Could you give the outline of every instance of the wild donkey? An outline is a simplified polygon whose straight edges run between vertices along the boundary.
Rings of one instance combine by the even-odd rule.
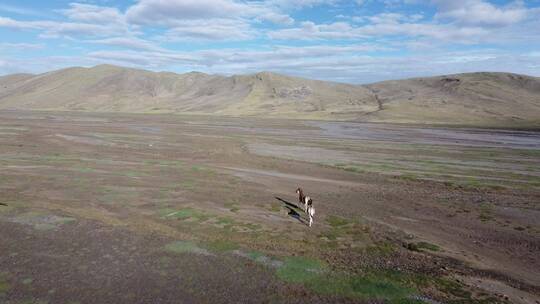
[[[302,189],[301,188],[297,188],[296,192],[299,196],[299,203],[303,204],[304,211],[309,217],[309,226],[311,227],[313,222],[313,218],[315,213],[315,210],[313,206],[313,201],[309,196],[305,196]]]

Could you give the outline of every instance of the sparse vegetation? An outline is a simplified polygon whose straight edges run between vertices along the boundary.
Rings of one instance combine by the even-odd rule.
[[[204,254],[208,254],[207,250],[200,247],[195,243],[190,241],[177,241],[166,245],[165,248],[168,251],[174,253],[187,253]]]
[[[208,244],[208,247],[211,251],[216,252],[226,252],[235,250],[239,248],[240,247],[236,244],[228,241],[221,240],[217,240],[212,242]]]
[[[1,276],[0,277],[0,296],[7,292],[10,288],[10,284]]]
[[[230,282],[232,292],[238,287],[257,290],[254,299],[266,301],[264,286],[276,286],[272,292],[288,295],[298,290],[326,302],[347,301],[393,303],[422,303],[422,294],[442,303],[489,303],[490,293],[484,294],[442,275],[455,272],[441,254],[433,254],[459,237],[456,247],[469,240],[479,240],[482,250],[475,251],[473,246],[458,249],[484,260],[487,250],[497,250],[500,263],[522,269],[523,263],[504,252],[513,249],[506,240],[519,234],[525,246],[538,234],[538,226],[513,214],[523,210],[538,209],[530,199],[536,195],[533,176],[538,171],[534,151],[520,155],[519,149],[436,144],[340,139],[335,140],[319,133],[326,125],[318,122],[241,120],[218,118],[172,116],[124,118],[101,124],[97,133],[95,124],[78,124],[76,114],[68,113],[78,127],[68,131],[71,137],[98,138],[107,145],[58,139],[55,134],[66,133],[67,124],[42,119],[37,133],[32,122],[26,132],[40,147],[19,147],[18,139],[0,139],[0,145],[7,150],[0,155],[0,191],[7,206],[0,206],[0,221],[8,223],[10,232],[1,236],[10,249],[2,268],[18,274],[0,279],[0,302],[11,297],[11,290],[52,290],[51,282],[69,283],[51,273],[50,282],[42,279],[42,269],[49,267],[69,267],[94,279],[121,269],[128,276],[138,275],[142,268],[148,280],[165,289],[186,293],[208,283],[210,295],[217,282]],[[311,229],[296,218],[306,219],[303,211],[273,198],[277,196],[296,205],[295,186],[306,186],[314,197],[317,210],[315,225]],[[534,267],[537,257],[520,247],[516,248]],[[37,268],[36,274],[11,261],[26,261]],[[451,264],[475,274],[475,264]],[[509,191],[486,187],[491,182],[504,185]],[[256,148],[264,148],[277,155],[258,155]],[[482,240],[501,238],[500,248]],[[44,251],[38,255],[28,254],[37,246]],[[65,292],[57,287],[52,298]],[[432,229],[432,235],[423,234],[423,229]],[[111,118],[104,114],[92,114],[99,118]],[[229,127],[240,131],[228,135]],[[149,288],[149,294],[160,296]],[[418,241],[425,237],[429,242]]]

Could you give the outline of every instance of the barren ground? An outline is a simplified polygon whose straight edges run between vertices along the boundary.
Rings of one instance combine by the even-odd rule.
[[[0,303],[229,303],[306,302],[419,303],[540,303],[540,133],[531,132],[415,127],[380,124],[363,124],[193,116],[1,111],[0,116]],[[316,211],[314,228],[306,227],[304,212],[296,207],[295,189],[300,185],[314,200]]]

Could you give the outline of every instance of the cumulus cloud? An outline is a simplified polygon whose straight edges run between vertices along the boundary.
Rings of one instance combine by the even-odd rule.
[[[23,22],[15,20],[11,18],[3,17],[0,16],[0,27],[3,27],[17,29],[21,30],[22,29],[37,29],[40,27],[34,22]]]
[[[159,40],[164,41],[174,42],[190,40],[227,41],[232,41],[247,40],[256,36],[256,32],[251,28],[250,24],[242,20],[220,19],[213,19],[209,20],[193,20],[178,22],[163,35],[158,38]]]
[[[381,38],[400,37],[409,39],[428,38],[435,42],[440,42],[470,44],[489,42],[503,42],[512,40],[512,34],[516,29],[506,31],[499,28],[487,27],[477,24],[445,23],[426,20],[422,14],[381,13],[376,15],[368,16],[356,16],[351,19],[354,23],[350,23],[343,21],[324,24],[319,24],[309,21],[302,22],[299,26],[290,28],[269,31],[268,36],[273,39],[280,40],[333,40],[337,39],[360,40],[371,38]]]
[[[150,24],[159,22],[171,24],[188,19],[228,18],[232,16],[239,16],[252,9],[244,4],[226,0],[170,0],[166,1],[162,0],[141,0],[129,8],[126,13],[127,18],[130,22],[140,24]]]
[[[538,74],[537,69],[540,63],[540,57],[531,55],[511,55],[495,51],[457,52],[438,52],[420,55],[375,57],[367,55],[360,55],[364,51],[378,50],[379,46],[375,45],[364,45],[357,48],[349,46],[324,46],[311,47],[278,47],[271,50],[249,51],[236,49],[214,50],[203,50],[192,52],[177,52],[173,53],[120,51],[110,52],[95,52],[88,54],[89,58],[119,64],[135,66],[158,68],[180,65],[190,70],[199,70],[210,73],[233,74],[257,72],[261,70],[266,70],[293,75],[328,80],[338,80],[347,82],[360,83],[417,76],[425,76],[486,70],[495,71],[508,71],[527,74]]]
[[[94,40],[89,40],[86,42],[119,47],[130,49],[152,51],[164,51],[164,49],[158,46],[154,43],[146,40],[135,37],[115,37],[111,38],[102,39]]]
[[[126,17],[129,22],[137,24],[158,24],[174,26],[187,20],[237,19],[244,18],[250,18],[273,22],[279,24],[291,24],[294,19],[278,10],[277,6],[269,2],[242,2],[230,0],[140,0],[137,3],[129,8],[126,13]]]
[[[346,22],[338,22],[327,24],[316,24],[310,21],[306,21],[301,23],[300,27],[278,30],[269,32],[268,36],[273,39],[284,40],[294,39],[295,40],[307,40],[330,39],[354,39],[366,37]]]
[[[43,14],[38,11],[30,8],[5,4],[0,4],[0,11],[3,12],[12,13],[20,15],[31,16],[39,16]]]
[[[24,19],[12,15],[0,16],[0,28],[29,32],[38,43],[21,43],[21,40],[0,42],[0,50],[4,56],[0,62],[0,73],[17,71],[22,66],[34,71],[41,71],[73,65],[89,65],[108,63],[158,70],[199,70],[211,73],[246,73],[267,70],[307,77],[352,82],[364,82],[385,79],[488,69],[540,75],[540,58],[536,41],[540,41],[540,8],[530,8],[520,1],[501,6],[485,0],[367,0],[354,3],[341,0],[257,0],[137,0],[125,9],[86,3],[72,3],[57,12],[55,19],[28,14]],[[75,56],[40,57],[39,47],[47,47],[48,43],[60,47],[79,48]],[[332,5],[331,18],[318,17],[310,21],[302,11],[323,10],[322,5]],[[491,47],[504,44],[507,51],[482,51],[488,41]],[[424,9],[403,9],[404,4],[424,5]],[[461,53],[440,51],[447,49],[460,49],[463,44],[468,51]],[[527,44],[527,53],[521,53],[516,45]],[[58,40],[38,40],[41,38],[58,38]],[[379,13],[374,13],[373,6],[378,6]],[[508,51],[508,45],[516,46],[512,51]],[[434,7],[436,15],[429,13]]]
[[[124,26],[112,26],[108,24],[87,23],[77,22],[42,21],[22,21],[0,16],[0,27],[10,28],[18,30],[37,30],[41,31],[40,37],[47,38],[59,38],[63,37],[66,38],[70,37],[89,36],[95,37],[125,34],[127,30]]]
[[[277,13],[273,12],[267,12],[269,13],[265,13],[258,17],[256,18],[262,21],[268,21],[277,24],[287,25],[291,25],[294,23],[294,19],[288,15],[286,14]]]
[[[299,9],[307,7],[313,7],[321,5],[333,5],[339,2],[339,0],[270,0],[266,2],[268,3],[275,6],[281,7],[287,9]]]
[[[59,10],[70,19],[75,21],[91,23],[113,23],[122,22],[124,18],[122,13],[116,8],[99,6],[87,4],[77,3],[71,3],[69,8],[64,10]]]
[[[498,7],[486,1],[480,0],[467,0],[461,1],[439,0],[432,0],[439,8],[439,9],[435,17],[437,19],[448,19],[461,24],[470,25],[504,26],[517,23],[525,19],[529,12],[522,2],[515,2],[503,7]]]
[[[35,50],[44,48],[44,44],[28,43],[9,43],[5,42],[7,43],[0,43],[0,50],[10,51],[31,50]]]

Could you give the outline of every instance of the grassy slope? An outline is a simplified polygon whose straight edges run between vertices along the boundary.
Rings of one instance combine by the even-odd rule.
[[[384,122],[513,127],[534,127],[540,125],[540,82],[539,78],[505,73],[475,73],[382,82],[369,85],[358,86],[297,78],[266,72],[249,75],[227,77],[200,73],[177,74],[152,72],[106,65],[101,65],[93,68],[72,68],[36,75],[22,74],[0,77],[0,109],[70,110],[91,111],[160,113],[166,112],[242,116],[251,116]]]

